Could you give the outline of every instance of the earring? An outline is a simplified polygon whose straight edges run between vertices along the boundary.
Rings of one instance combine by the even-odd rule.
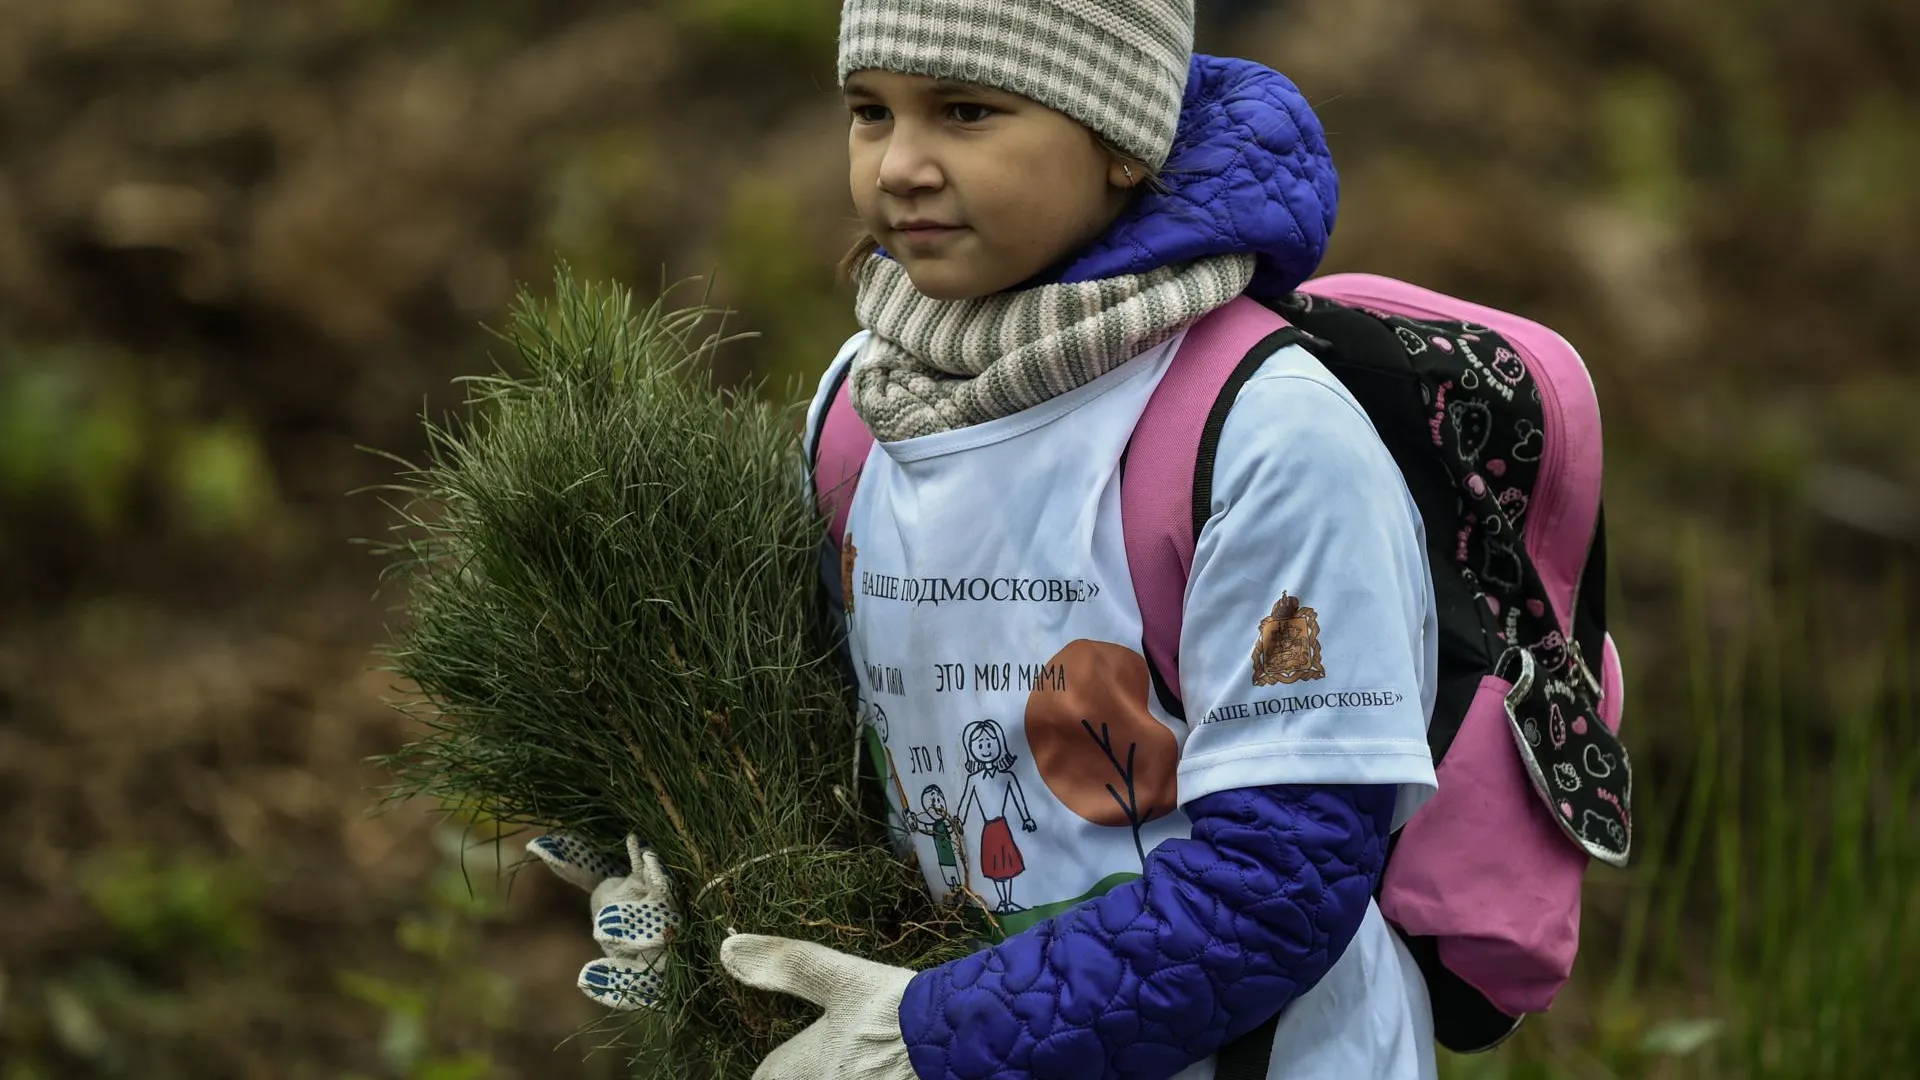
[[[1135,181],[1130,164],[1123,163],[1123,174],[1127,182],[1128,186],[1133,186]]]

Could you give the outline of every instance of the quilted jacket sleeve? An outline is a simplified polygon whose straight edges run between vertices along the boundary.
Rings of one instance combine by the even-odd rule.
[[[1148,855],[1144,877],[967,958],[917,974],[905,994],[899,1014],[912,1065],[922,1080],[1060,1080],[1090,1078],[1163,1080],[1258,1026],[1321,980],[1356,934],[1382,870],[1396,797],[1394,785],[1372,786],[1285,786],[1225,791],[1190,803],[1191,838],[1165,842]]]

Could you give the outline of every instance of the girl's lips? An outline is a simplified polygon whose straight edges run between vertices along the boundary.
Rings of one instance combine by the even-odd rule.
[[[966,231],[964,226],[924,225],[912,225],[895,229],[896,233],[911,245],[923,245],[933,243],[959,234]]]

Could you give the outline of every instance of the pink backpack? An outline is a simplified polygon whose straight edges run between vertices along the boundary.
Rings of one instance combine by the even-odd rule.
[[[1424,520],[1440,624],[1439,694],[1429,732],[1440,790],[1394,838],[1378,900],[1427,977],[1439,1043],[1461,1053],[1490,1049],[1515,1031],[1526,1014],[1545,1011],[1569,977],[1578,946],[1581,884],[1589,857],[1625,866],[1631,843],[1631,770],[1618,736],[1623,690],[1620,662],[1606,627],[1601,424],[1595,392],[1580,357],[1559,334],[1527,320],[1386,278],[1348,273],[1314,280],[1271,308],[1243,297],[1196,323],[1135,427],[1122,478],[1122,514],[1131,574],[1145,624],[1144,648],[1164,708],[1181,717],[1178,641],[1196,537],[1210,514],[1213,450],[1239,387],[1281,346],[1301,343],[1358,399],[1401,469]],[[813,476],[835,547],[844,534],[853,488],[873,443],[841,386],[818,421]]]

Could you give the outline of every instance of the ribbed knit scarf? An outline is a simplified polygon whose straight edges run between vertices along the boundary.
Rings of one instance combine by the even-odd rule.
[[[1068,284],[1054,284],[960,301],[934,300],[917,291],[899,262],[876,255],[860,270],[855,315],[874,336],[853,363],[848,380],[855,409],[878,440],[891,442],[962,428],[1016,413],[1083,385],[1175,334],[1240,294],[1252,278],[1256,259],[1249,253],[1204,258],[1143,273]]]

